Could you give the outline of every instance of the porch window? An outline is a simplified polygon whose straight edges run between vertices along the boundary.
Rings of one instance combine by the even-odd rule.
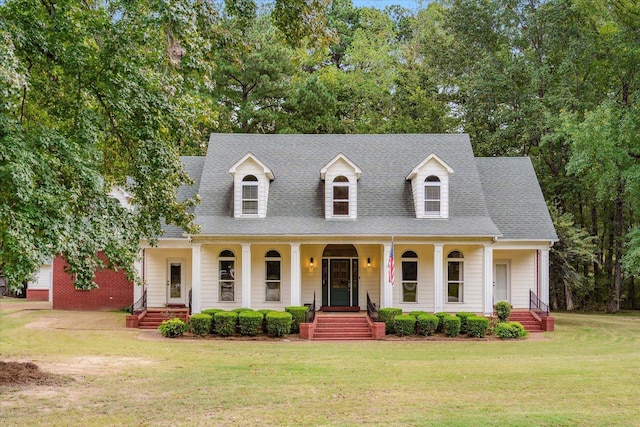
[[[224,302],[235,302],[235,285],[236,281],[235,276],[235,256],[233,252],[229,250],[225,250],[219,253],[219,301]]]
[[[254,175],[249,175],[244,177],[242,183],[242,215],[253,215],[258,214],[258,180]]]
[[[405,251],[402,256],[402,302],[417,302],[418,273],[417,275],[418,265],[417,254],[412,251]]]
[[[349,216],[349,180],[344,176],[339,176],[334,179],[333,184],[333,216]]]
[[[441,182],[439,178],[435,176],[431,175],[425,179],[424,188],[424,211],[425,215],[429,216],[434,215],[440,215],[441,207]]]
[[[464,259],[463,254],[459,251],[453,251],[448,254],[447,261],[447,289],[448,295],[447,302],[463,302],[464,276]]]
[[[279,251],[272,250],[267,253],[265,259],[265,301],[281,301],[281,257]]]

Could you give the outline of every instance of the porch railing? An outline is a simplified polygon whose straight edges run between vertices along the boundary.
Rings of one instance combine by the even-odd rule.
[[[534,292],[530,289],[530,297],[529,310],[534,312],[542,316],[549,316],[549,309],[548,305],[542,302]]]
[[[313,301],[309,309],[306,313],[305,318],[305,322],[308,323],[313,323],[314,319],[315,319],[316,305],[316,299],[315,290],[314,292],[314,296]]]
[[[131,306],[131,314],[138,314],[146,310],[147,306],[147,291],[146,288],[143,292],[142,296]]]
[[[379,317],[378,309],[375,304],[371,301],[368,291],[367,293],[367,313],[369,317],[372,321],[378,321]]]

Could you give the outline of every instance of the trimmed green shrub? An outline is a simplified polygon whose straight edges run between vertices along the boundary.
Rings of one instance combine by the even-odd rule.
[[[484,317],[478,316],[471,316],[466,319],[467,323],[467,327],[466,332],[469,336],[473,337],[477,337],[481,338],[486,336],[487,331],[489,327],[489,319]]]
[[[292,318],[291,333],[299,333],[299,324],[304,323],[306,318],[306,313],[310,308],[306,306],[285,306],[285,311],[291,314]]]
[[[264,314],[254,311],[241,311],[238,316],[238,321],[240,333],[243,335],[254,336],[258,334],[263,332],[263,326]]]
[[[194,314],[189,318],[189,328],[192,333],[199,336],[204,336],[210,333],[212,320],[212,316],[204,313]]]
[[[476,316],[475,315],[474,313],[466,312],[459,312],[455,315],[461,319],[460,334],[464,334],[467,333],[467,319],[472,316]]]
[[[443,326],[443,331],[445,335],[451,337],[455,337],[459,336],[460,332],[460,328],[461,320],[458,316],[448,315],[442,318]]]
[[[269,335],[275,337],[281,337],[289,333],[291,329],[292,319],[291,313],[274,311],[266,314],[267,330]]]
[[[519,322],[503,322],[497,324],[494,331],[495,335],[503,339],[513,339],[518,338],[525,337],[529,334]]]
[[[441,333],[443,332],[443,318],[450,315],[449,313],[443,312],[439,312],[435,313],[435,315],[439,320],[436,330],[436,332]]]
[[[254,311],[253,309],[249,308],[236,308],[230,311],[238,313],[240,313],[244,311]]]
[[[379,311],[379,322],[385,322],[385,330],[386,334],[390,334],[395,333],[394,324],[394,320],[395,316],[402,314],[402,309],[397,308],[386,307],[388,308],[381,308]]]
[[[419,315],[416,320],[416,330],[419,335],[431,336],[431,335],[435,334],[439,321],[438,317],[432,314],[425,314],[423,315]]]
[[[430,314],[430,313],[423,311],[412,311],[408,314],[416,318],[421,315]]]
[[[261,309],[257,311],[263,314],[263,324],[262,322],[263,328],[263,332],[266,333],[267,333],[267,329],[266,314],[270,312],[274,312],[278,310],[268,309]]]
[[[238,319],[238,312],[229,311],[223,311],[215,314],[214,319],[216,331],[219,335],[224,336],[230,336],[235,333]]]
[[[188,324],[178,318],[174,318],[165,320],[160,324],[158,328],[163,336],[167,337],[172,338],[183,335],[188,329]]]
[[[394,321],[394,326],[395,332],[397,336],[404,336],[413,335],[415,332],[416,318],[411,315],[406,315],[400,314],[395,316]]]
[[[511,310],[511,306],[509,302],[505,301],[499,301],[501,302],[497,302],[495,308],[499,323],[503,322],[507,322],[510,315]]]
[[[225,311],[225,310],[217,308],[213,308],[211,309],[206,309],[201,311],[201,314],[207,314],[211,316],[212,318],[210,329],[209,333],[213,334],[216,333],[215,322],[215,315],[216,313]]]

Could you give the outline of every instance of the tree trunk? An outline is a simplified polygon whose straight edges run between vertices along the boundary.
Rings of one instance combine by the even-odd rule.
[[[620,300],[622,284],[622,273],[621,262],[623,251],[623,216],[623,192],[624,190],[622,181],[620,181],[617,190],[615,205],[615,225],[614,246],[615,254],[614,277],[614,290],[613,307],[615,308],[614,312],[620,311]]]
[[[636,310],[637,308],[636,300],[635,287],[635,280],[634,282],[635,276],[631,275],[629,282],[629,291],[628,289],[629,294],[630,306],[631,310]]]
[[[571,286],[565,284],[564,289],[565,287],[565,296],[566,310],[568,311],[572,311],[574,310],[574,306],[572,293]]]

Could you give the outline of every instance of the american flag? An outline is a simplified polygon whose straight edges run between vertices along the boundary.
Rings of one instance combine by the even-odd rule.
[[[389,282],[390,282],[393,287],[395,283],[395,275],[394,254],[394,248],[393,239],[392,242],[388,263],[389,277]]]

